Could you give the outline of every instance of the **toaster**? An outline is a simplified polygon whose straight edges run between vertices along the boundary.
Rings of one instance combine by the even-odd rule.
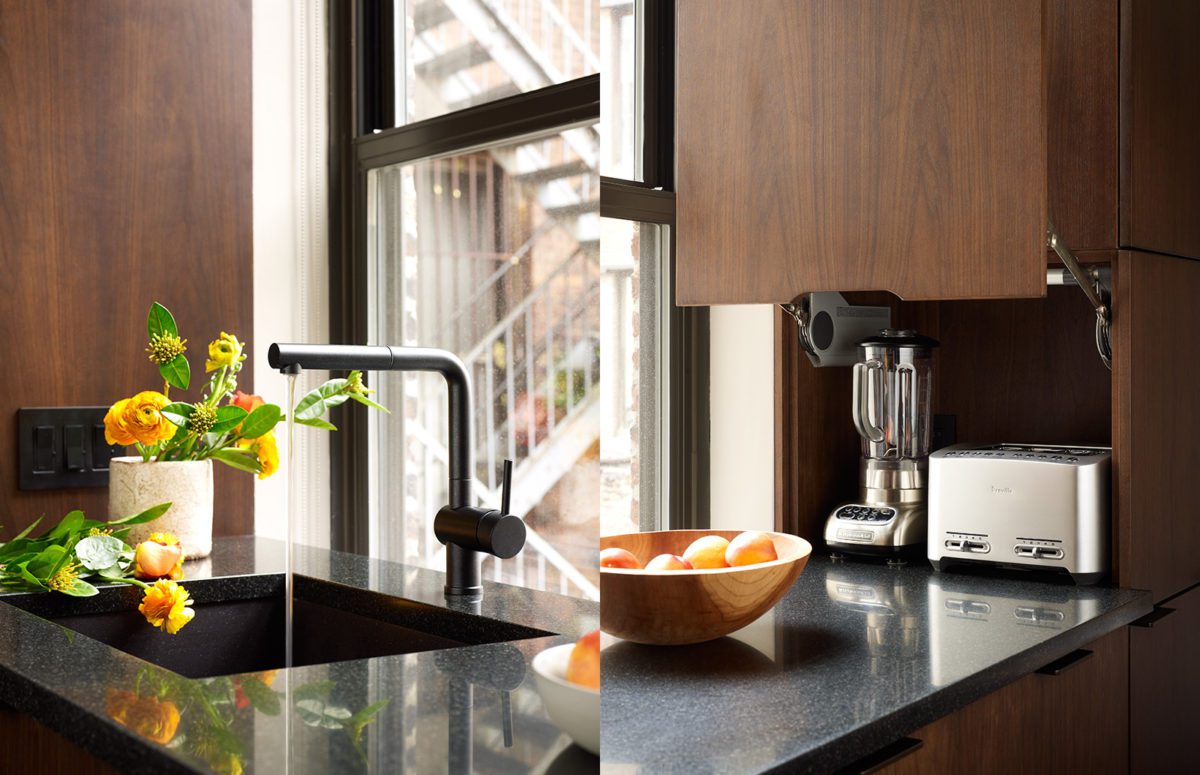
[[[927,539],[928,557],[936,570],[960,564],[986,564],[1006,568],[1036,570],[1067,574],[1078,584],[1092,584],[1102,579],[1108,571],[1110,550],[1111,448],[1099,447],[1012,444],[958,444],[934,452],[929,457],[928,526]]]

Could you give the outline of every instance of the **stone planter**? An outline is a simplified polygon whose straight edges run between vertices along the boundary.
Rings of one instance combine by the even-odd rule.
[[[211,460],[193,461],[145,462],[139,457],[119,457],[110,460],[109,503],[109,518],[131,516],[163,502],[172,502],[172,507],[162,516],[150,523],[132,526],[128,542],[132,546],[144,540],[153,532],[170,532],[177,536],[188,559],[207,557],[212,549],[213,502],[213,472]]]

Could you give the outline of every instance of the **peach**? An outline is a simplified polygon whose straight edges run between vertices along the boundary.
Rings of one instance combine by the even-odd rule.
[[[565,677],[567,681],[594,689],[600,690],[600,631],[597,629],[579,638],[569,656]]]
[[[731,541],[726,551],[725,558],[730,566],[743,566],[773,561],[779,559],[773,541],[769,534],[759,531],[748,531],[740,534]]]
[[[645,570],[688,570],[692,569],[691,564],[683,558],[677,555],[668,554],[664,553],[657,556],[645,565]]]
[[[730,566],[726,559],[726,552],[730,542],[721,536],[709,535],[697,539],[690,544],[681,556],[696,569],[724,568]]]
[[[635,555],[624,549],[616,547],[611,547],[601,551],[600,556],[600,568],[638,569],[643,568]]]

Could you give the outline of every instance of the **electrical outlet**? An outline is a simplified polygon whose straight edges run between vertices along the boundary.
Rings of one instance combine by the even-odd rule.
[[[65,407],[23,408],[18,410],[19,452],[19,487],[23,490],[35,490],[108,486],[109,460],[124,453],[124,446],[109,445],[105,439],[103,419],[109,407],[96,407]]]

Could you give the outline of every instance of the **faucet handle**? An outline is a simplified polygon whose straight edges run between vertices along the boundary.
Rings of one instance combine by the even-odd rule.
[[[503,466],[503,470],[501,502],[500,510],[502,514],[510,514],[513,461],[509,459],[505,459]]]

